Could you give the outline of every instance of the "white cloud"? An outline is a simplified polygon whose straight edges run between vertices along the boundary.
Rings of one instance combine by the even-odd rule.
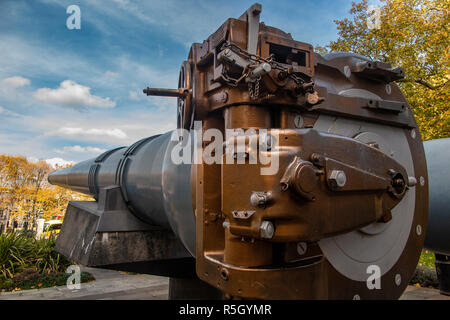
[[[32,162],[30,163],[35,163],[39,161],[41,161],[37,158],[32,156],[28,157],[27,156],[27,161]]]
[[[138,94],[138,92],[134,91],[129,91],[129,97],[131,100],[138,101],[143,99],[143,95],[142,94]]]
[[[56,157],[54,158],[46,159],[45,161],[54,168],[60,167],[64,167],[66,166],[75,164],[75,162],[66,160],[58,157]]]
[[[85,129],[77,127],[63,127],[56,131],[60,134],[70,136],[106,136],[121,139],[125,139],[128,137],[126,133],[120,129],[116,128],[112,129],[103,129],[93,128],[85,130]]]
[[[44,37],[18,37],[5,32],[0,32],[0,43],[7,43],[9,46],[3,46],[0,55],[1,68],[2,74],[27,74],[27,76],[38,79],[67,79],[68,75],[73,79],[84,79],[88,76],[90,81],[94,81],[105,73],[104,69],[100,69],[95,65],[91,64],[80,56],[74,50],[64,50],[64,47],[54,47],[50,41]]]
[[[43,88],[39,89],[33,94],[34,98],[42,102],[69,107],[77,109],[81,109],[87,106],[92,107],[101,107],[106,108],[113,107],[117,104],[109,98],[102,98],[91,94],[90,88],[79,84],[70,80],[64,80],[57,89]]]
[[[102,153],[106,151],[106,149],[100,149],[102,148],[88,146],[84,147],[77,145],[73,145],[75,146],[66,146],[61,150],[56,150],[57,153],[66,153],[70,152],[83,153],[94,153],[98,154]]]
[[[66,167],[66,166],[75,164],[75,162],[74,161],[70,161],[57,157],[53,158],[43,160],[45,161],[48,164],[52,166],[53,168],[62,167]],[[32,156],[28,157],[27,156],[27,160],[32,163],[36,163],[37,162],[42,161],[42,159]]]
[[[19,76],[13,76],[15,77],[6,78],[2,80],[2,83],[7,86],[14,88],[22,87],[23,86],[28,85],[30,84],[30,80],[26,78]]]
[[[16,113],[6,109],[1,106],[0,107],[0,115],[15,117],[19,116],[20,115]]]

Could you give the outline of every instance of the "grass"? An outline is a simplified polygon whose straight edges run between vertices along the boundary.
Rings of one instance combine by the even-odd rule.
[[[62,285],[66,284],[67,279],[70,275],[65,273],[69,265],[73,264],[70,260],[61,255],[54,250],[55,242],[55,238],[37,240],[26,235],[8,232],[0,235],[0,291],[7,291],[23,289],[29,289]],[[81,281],[85,282],[93,279],[92,275],[85,273],[81,275]]]
[[[54,250],[55,242],[54,238],[36,240],[35,238],[20,234],[9,232],[0,235],[0,279],[10,279],[21,272],[26,269],[34,269],[39,273],[51,273],[64,272],[71,263],[70,260],[61,255]]]
[[[43,288],[66,285],[70,274],[60,272],[56,273],[47,273],[41,274],[32,269],[26,269],[20,274],[14,277],[0,282],[0,292],[14,291],[18,291],[22,290]],[[82,283],[94,280],[94,277],[89,273],[85,272],[81,272],[80,279]]]
[[[433,252],[427,250],[423,250],[418,263],[419,266],[427,267],[435,269],[435,257]]]
[[[410,282],[410,284],[415,286],[422,287],[435,288],[439,288],[439,283],[437,279],[435,268],[435,260],[434,253],[427,250],[423,250],[419,259],[419,261],[414,275]]]

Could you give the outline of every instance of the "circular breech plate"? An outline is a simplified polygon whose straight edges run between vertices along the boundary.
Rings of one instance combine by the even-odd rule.
[[[418,183],[408,189],[404,197],[392,211],[392,220],[386,223],[375,223],[355,231],[321,240],[319,245],[328,263],[328,289],[330,298],[351,299],[356,296],[362,299],[396,299],[401,295],[413,274],[422,248],[425,233],[417,234],[415,230],[418,224],[424,229],[427,219],[428,193],[427,186],[422,186]],[[403,165],[409,176],[416,177],[418,182],[422,175],[426,180],[426,163],[422,144],[419,134],[413,139],[409,129],[328,116],[321,114],[314,126],[316,130],[345,136],[353,138],[364,143],[375,143],[377,147]]]

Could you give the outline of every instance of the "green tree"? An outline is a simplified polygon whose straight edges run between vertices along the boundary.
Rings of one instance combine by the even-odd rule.
[[[350,12],[352,19],[335,20],[339,36],[337,40],[324,47],[319,47],[317,51],[328,52],[348,51],[363,55],[375,60],[384,61],[403,68],[407,76],[399,84],[409,102],[414,113],[424,140],[448,137],[450,133],[450,110],[449,106],[450,90],[450,80],[449,65],[450,57],[449,46],[450,0],[380,0],[384,3],[380,8],[380,28],[368,28],[367,21],[369,17],[367,0],[357,3],[353,3]]]

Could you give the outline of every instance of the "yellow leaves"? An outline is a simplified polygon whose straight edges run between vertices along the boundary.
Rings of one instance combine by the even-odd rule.
[[[30,220],[30,222],[39,215],[42,214],[44,219],[49,219],[54,215],[63,214],[68,202],[78,197],[76,193],[57,187],[50,186],[47,181],[48,173],[53,170],[48,164],[43,161],[35,163],[30,163],[23,157],[0,155],[0,210],[7,210],[12,218],[19,217]]]
[[[344,19],[336,21],[339,37],[336,41],[331,42],[327,47],[320,48],[320,52],[331,51],[351,51],[378,60],[384,61],[403,68],[407,78],[411,82],[399,83],[414,112],[424,140],[446,137],[450,136],[449,109],[449,89],[450,39],[448,33],[450,22],[450,1],[434,0],[390,0],[382,1],[381,14],[381,28],[377,30],[369,30],[366,23],[368,6],[367,0],[357,3],[353,3],[350,12],[354,17],[350,19]]]

